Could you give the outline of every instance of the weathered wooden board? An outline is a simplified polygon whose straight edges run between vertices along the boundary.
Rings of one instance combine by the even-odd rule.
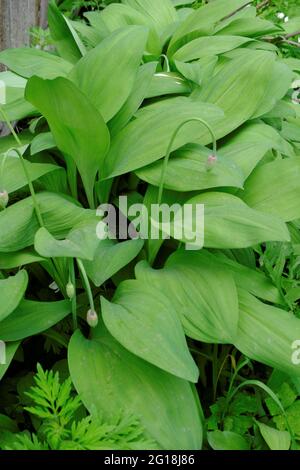
[[[7,48],[14,48],[29,44],[30,40],[29,31],[30,27],[38,25],[44,28],[47,26],[47,12],[48,0],[0,0],[0,50],[3,50]],[[0,135],[7,132],[0,122]],[[0,65],[0,71],[4,69],[4,67]]]
[[[29,45],[29,36],[28,32],[30,27],[39,23],[39,0],[0,0],[0,51],[9,47],[18,47],[22,45]]]

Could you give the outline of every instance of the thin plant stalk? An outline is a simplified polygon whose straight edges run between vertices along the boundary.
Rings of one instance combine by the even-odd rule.
[[[163,166],[161,174],[159,189],[158,196],[158,204],[161,204],[162,200],[164,185],[166,172],[169,160],[173,145],[178,133],[185,124],[192,122],[199,122],[207,128],[211,135],[213,143],[213,154],[216,155],[217,151],[217,144],[215,135],[210,125],[204,120],[200,118],[194,117],[196,118],[191,118],[185,121],[178,126],[174,132],[172,136],[169,144],[167,150],[166,155],[164,159]]]
[[[78,328],[77,315],[77,306],[76,287],[76,283],[75,274],[74,261],[72,257],[69,261],[69,269],[70,281],[74,287],[74,294],[71,300],[72,311],[73,327],[74,331]]]
[[[44,227],[44,224],[42,216],[39,207],[36,197],[35,191],[29,174],[26,166],[25,161],[20,151],[16,148],[13,149],[16,152],[19,158],[22,165],[23,170],[27,180],[29,188],[32,198],[36,214],[38,221],[41,227]],[[21,147],[22,143],[10,122],[6,114],[2,108],[0,106],[0,113],[1,113],[15,140],[18,146]]]
[[[78,267],[82,276],[83,281],[85,286],[85,288],[88,298],[90,306],[91,311],[95,311],[94,301],[88,277],[85,270],[84,266],[81,260],[77,258],[77,261]]]
[[[22,166],[28,184],[34,207],[37,219],[40,227],[45,227],[43,219],[39,206],[33,184],[26,166],[25,160],[22,155],[18,148],[14,148],[11,150],[15,151],[18,156]],[[22,147],[22,143],[10,122],[8,117],[0,105],[0,113],[3,117],[3,118],[7,125],[18,146],[18,147]],[[52,262],[55,275],[59,278],[62,286],[63,284],[59,272],[60,270],[57,264],[53,258]],[[2,165],[1,172],[1,177],[2,175],[3,167]]]

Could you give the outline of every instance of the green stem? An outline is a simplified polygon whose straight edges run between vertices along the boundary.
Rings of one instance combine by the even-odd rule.
[[[81,260],[77,258],[77,263],[82,276],[85,287],[86,292],[89,300],[90,308],[91,310],[95,311],[94,302],[92,293],[88,277],[87,276],[85,269]]]
[[[75,271],[74,266],[74,262],[73,258],[70,258],[69,263],[70,282],[73,284],[74,288],[74,294],[71,300],[72,309],[73,327],[74,331],[78,328],[77,315],[77,305],[76,288]]]
[[[1,163],[0,172],[0,190],[3,189],[5,188],[3,187],[2,189],[1,186],[2,182],[4,178],[3,179],[4,172],[4,168],[8,155],[8,151],[4,154],[3,159]]]
[[[32,197],[35,210],[38,221],[41,227],[44,227],[44,223],[42,217],[38,204],[36,197],[36,196],[32,182],[26,166],[25,161],[20,151],[16,148],[12,149],[16,152],[19,158],[22,165],[23,170],[29,186],[30,192]],[[8,117],[0,105],[0,113],[1,113],[15,140],[18,146],[21,147],[22,143],[10,122]]]
[[[217,151],[217,144],[215,135],[211,127],[207,122],[200,118],[190,118],[179,125],[174,132],[172,136],[169,144],[167,150],[166,155],[164,159],[159,188],[158,197],[158,204],[161,204],[162,200],[164,185],[166,172],[170,156],[172,150],[173,144],[178,133],[185,124],[192,122],[199,122],[207,128],[211,135],[213,143],[213,154],[216,155]]]
[[[37,218],[40,226],[44,228],[44,224],[42,216],[39,207],[34,188],[29,174],[26,166],[25,161],[22,155],[18,149],[13,149],[17,154],[18,155],[20,160],[27,180],[34,206]]]
[[[6,113],[2,108],[0,105],[0,112],[2,115],[4,119],[4,120],[8,127],[11,133],[19,146],[22,146],[22,144],[10,121]]]

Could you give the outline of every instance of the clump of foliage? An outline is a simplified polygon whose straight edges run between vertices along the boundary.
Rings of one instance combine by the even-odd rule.
[[[34,47],[1,51],[0,62],[9,69],[1,74],[1,118],[11,133],[0,140],[0,343],[6,349],[5,364],[0,366],[0,447],[7,449],[202,449],[298,449],[300,437],[298,427],[300,332],[299,308],[300,290],[300,221],[299,59],[285,48],[296,38],[298,29],[267,15],[261,6],[241,0],[214,0],[197,6],[195,2],[163,0],[125,0],[108,4],[76,4],[77,14],[64,14],[74,3],[50,1],[48,17],[52,48],[48,51]],[[142,203],[147,210],[156,203],[176,207],[204,205],[204,227],[197,226],[196,241],[204,234],[204,248],[191,250],[190,233],[182,230],[176,236],[176,215],[168,227],[144,213],[138,218],[125,212],[120,197],[126,196],[130,206]],[[135,235],[124,240],[119,229],[114,239],[99,239],[97,231],[107,229],[105,213],[99,214],[97,206],[109,203]],[[161,237],[151,238],[149,233],[155,225]],[[41,363],[32,387],[32,377],[37,363]],[[63,383],[54,371],[63,369]],[[194,212],[191,217],[193,227],[198,220]],[[187,228],[183,219],[179,223],[181,229]]]
[[[44,372],[39,364],[38,371],[34,377],[35,385],[24,394],[30,398],[31,406],[24,407],[26,411],[36,418],[35,425],[37,432],[33,434],[26,432],[16,432],[15,425],[8,420],[4,422],[6,429],[0,431],[0,448],[4,450],[101,450],[105,449],[132,450],[155,447],[155,443],[143,438],[143,430],[137,419],[131,416],[119,417],[109,423],[105,423],[99,418],[94,418],[87,416],[80,419],[76,414],[82,406],[79,396],[72,393],[72,385],[70,377],[65,382],[60,383],[58,372]]]

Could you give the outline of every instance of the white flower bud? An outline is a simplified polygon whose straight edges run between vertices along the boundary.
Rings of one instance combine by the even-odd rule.
[[[98,324],[98,316],[95,310],[91,310],[91,309],[87,312],[87,316],[86,320],[88,324],[91,328],[95,328]]]
[[[73,299],[73,298],[75,294],[75,289],[73,283],[69,282],[68,283],[66,287],[66,291],[67,295],[70,300]]]
[[[206,166],[207,171],[210,171],[216,164],[218,159],[216,155],[212,154],[210,155],[209,155],[207,159]]]
[[[1,210],[5,209],[7,205],[9,200],[9,196],[7,191],[5,190],[0,190],[0,210]]]

